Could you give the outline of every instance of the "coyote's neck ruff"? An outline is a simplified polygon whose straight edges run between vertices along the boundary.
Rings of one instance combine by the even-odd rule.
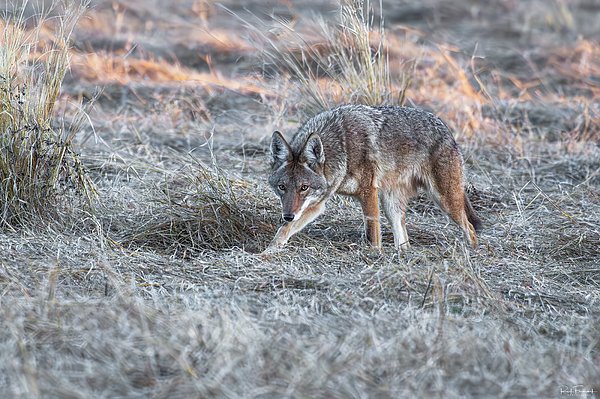
[[[381,247],[380,218],[379,201],[393,229],[395,247],[402,250],[409,248],[405,222],[405,212],[408,199],[416,193],[419,187],[424,188],[438,205],[462,230],[468,242],[474,246],[477,242],[475,231],[480,229],[482,223],[473,210],[463,188],[463,163],[459,148],[446,125],[434,115],[417,109],[402,107],[349,105],[321,113],[305,123],[288,144],[279,131],[273,134],[271,143],[272,165],[269,183],[281,200],[284,223],[267,250],[273,250],[284,245],[293,234],[300,230],[323,212],[325,203],[334,193],[354,196],[360,201],[364,215],[367,240],[375,247]]]

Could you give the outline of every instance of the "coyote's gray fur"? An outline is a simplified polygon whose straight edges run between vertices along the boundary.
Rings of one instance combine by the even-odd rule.
[[[281,199],[284,223],[267,250],[273,250],[285,244],[291,236],[312,221],[324,211],[325,202],[335,193],[353,196],[360,202],[364,215],[367,240],[375,247],[381,247],[379,200],[393,229],[395,247],[404,251],[409,246],[405,223],[405,212],[408,199],[422,186],[430,196],[462,230],[468,242],[475,247],[477,240],[475,232],[481,228],[482,222],[476,215],[464,191],[463,184],[463,162],[459,148],[446,125],[435,115],[417,109],[404,107],[347,105],[318,114],[303,125],[288,144],[279,131],[274,132],[271,143],[272,167],[268,182]]]

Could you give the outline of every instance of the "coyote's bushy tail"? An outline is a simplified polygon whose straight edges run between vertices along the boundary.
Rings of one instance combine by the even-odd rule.
[[[478,233],[482,230],[483,226],[482,220],[476,215],[474,210],[465,192],[464,197],[464,205],[465,211],[467,215],[468,220],[472,225],[477,233]]]

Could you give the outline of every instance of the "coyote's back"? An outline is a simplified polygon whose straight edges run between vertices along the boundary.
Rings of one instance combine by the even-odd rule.
[[[323,212],[325,201],[335,193],[355,196],[363,208],[367,240],[376,247],[381,246],[379,201],[393,229],[395,246],[401,250],[409,247],[405,225],[405,212],[408,199],[416,193],[419,187],[424,188],[435,202],[460,226],[470,244],[477,245],[475,230],[481,229],[481,221],[475,214],[463,188],[463,164],[459,148],[446,125],[434,115],[414,108],[383,106],[372,107],[351,105],[324,112],[312,118],[301,127],[288,144],[279,132],[274,132],[271,143],[272,169],[268,181],[281,200],[283,217],[286,222],[278,231],[269,249],[274,249],[285,244],[291,236]]]

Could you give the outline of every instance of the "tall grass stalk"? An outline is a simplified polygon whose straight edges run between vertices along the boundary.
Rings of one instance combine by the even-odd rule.
[[[53,128],[51,123],[54,107],[58,98],[62,82],[70,64],[69,39],[75,26],[87,8],[89,2],[56,1],[33,17],[26,17],[25,10],[29,4],[26,0],[16,11],[4,10],[0,24],[0,106],[0,225],[22,222],[32,215],[46,215],[68,189],[84,193],[90,205],[95,192],[93,185],[86,175],[77,156],[73,150],[72,141],[84,120],[91,104],[76,115],[69,127]],[[55,28],[52,35],[42,41],[41,32],[50,21]],[[60,10],[58,17],[49,18],[50,12]]]
[[[324,63],[325,59],[319,60],[330,71],[329,75],[340,85],[343,95],[348,102],[375,105],[394,103],[403,103],[406,89],[410,83],[410,75],[402,73],[400,84],[400,91],[396,89],[390,76],[389,59],[383,14],[381,15],[378,32],[374,28],[373,19],[370,15],[372,9],[369,0],[361,1],[350,0],[347,4],[341,6],[341,24],[335,29],[324,30],[325,36],[333,51],[327,64]],[[336,64],[339,68],[339,73],[335,73]],[[382,11],[381,1],[379,7]]]
[[[248,27],[255,45],[261,50],[265,70],[278,71],[297,84],[307,106],[317,112],[331,108],[340,103],[375,105],[387,104],[402,105],[405,99],[407,89],[411,82],[412,72],[409,66],[415,66],[414,60],[409,60],[399,70],[391,71],[388,48],[383,15],[379,19],[379,24],[375,24],[374,11],[369,0],[347,0],[342,2],[339,20],[334,23],[327,22],[321,17],[315,17],[314,23],[317,40],[307,39],[306,32],[301,32],[295,29],[293,23],[277,16],[272,17],[280,31],[276,35],[272,34],[273,30],[262,29],[238,17]],[[380,1],[379,10],[383,9]]]

